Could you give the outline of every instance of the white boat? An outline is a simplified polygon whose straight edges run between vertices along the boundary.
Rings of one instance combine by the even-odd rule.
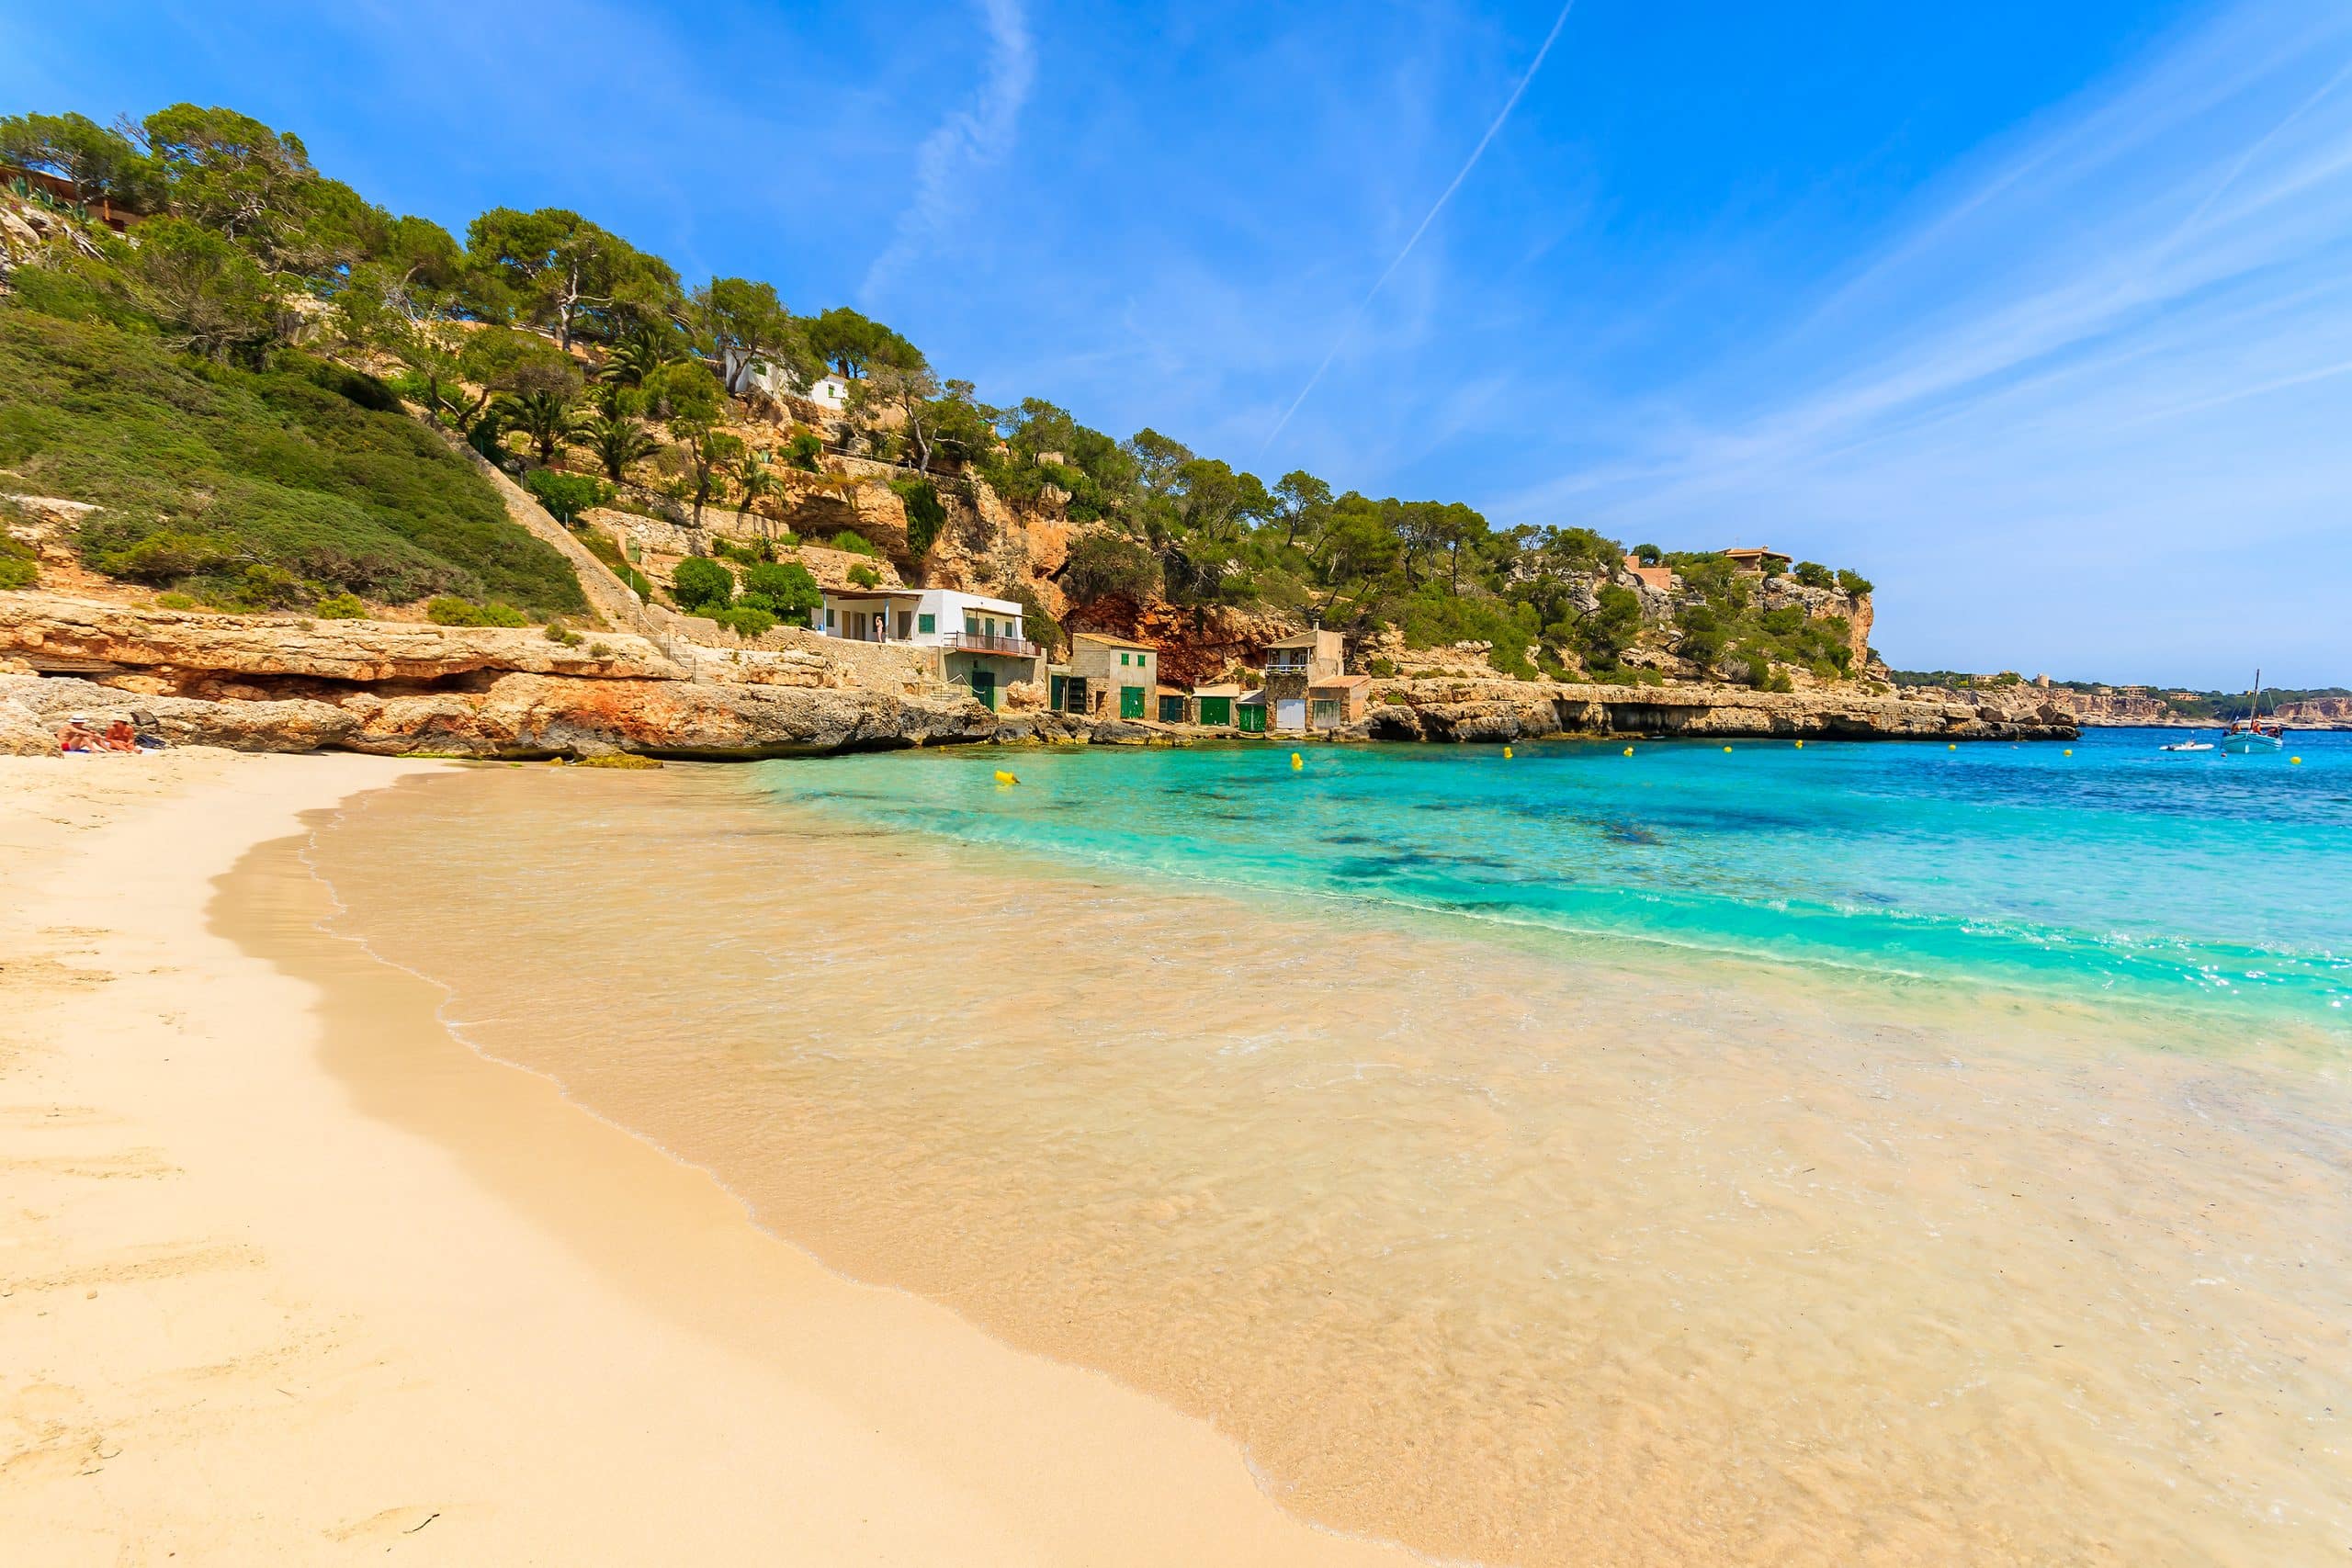
[[[2256,682],[2250,695],[2249,713],[2246,717],[2232,721],[2226,728],[2219,745],[2225,754],[2243,755],[2278,752],[2283,750],[2284,728],[2275,719],[2265,719],[2260,713],[2261,674],[2257,669]]]
[[[2214,743],[2191,740],[2184,740],[2161,746],[2160,750],[2167,752],[2210,752],[2216,749]]]

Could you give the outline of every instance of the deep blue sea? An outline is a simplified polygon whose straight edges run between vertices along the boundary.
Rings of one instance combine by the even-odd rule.
[[[1308,894],[1555,930],[1602,942],[1675,946],[1891,976],[2013,987],[2192,1009],[2214,1020],[2293,1018],[2332,1032],[2352,1022],[2352,735],[2301,734],[2278,757],[2165,754],[2158,747],[2185,732],[2104,728],[2073,743],[1731,742],[1527,742],[1515,747],[1309,746],[1239,743],[1187,748],[915,750],[761,765],[760,785],[780,797],[880,826],[1004,846],[1091,867]]]

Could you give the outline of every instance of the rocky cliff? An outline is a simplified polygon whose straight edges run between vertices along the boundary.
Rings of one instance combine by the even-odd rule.
[[[995,714],[963,692],[925,682],[912,665],[878,668],[851,661],[860,652],[803,632],[802,646],[728,650],[610,632],[567,643],[538,631],[205,615],[143,609],[24,592],[0,594],[0,750],[52,750],[54,730],[68,714],[147,713],[168,739],[250,750],[347,749],[503,758],[633,752],[687,757],[742,757],[928,744],[1041,741],[1142,742],[1163,738],[1157,727],[1035,712]],[[2056,709],[1698,686],[1605,686],[1496,679],[1403,680],[1380,686],[1369,716],[1344,739],[1498,740],[1561,734],[1891,737],[1957,739],[2047,738],[2075,733]]]
[[[1025,740],[1136,741],[1157,738],[1148,728],[1050,715],[997,716],[965,692],[919,679],[912,666],[880,669],[804,632],[799,648],[720,649],[611,632],[568,644],[535,631],[190,614],[76,601],[40,592],[0,593],[0,750],[53,751],[55,730],[69,714],[148,714],[168,740],[253,750],[348,750],[504,758],[638,752],[673,756],[745,757],[927,744]]]
[[[2282,704],[2276,715],[2281,722],[2292,728],[2311,729],[2352,729],[2352,697],[2321,697]]]
[[[1773,737],[1973,740],[2073,739],[2079,729],[2052,705],[1923,702],[1835,691],[1776,694],[1724,685],[1621,686],[1566,682],[1439,679],[1376,682],[1372,705],[1351,734],[1360,739],[1498,742],[1560,735],[1757,738]]]

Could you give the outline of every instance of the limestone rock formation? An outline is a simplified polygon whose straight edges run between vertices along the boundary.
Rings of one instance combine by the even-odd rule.
[[[2070,718],[2051,704],[2029,710],[1959,703],[1923,703],[1829,691],[1775,694],[1724,685],[1619,686],[1546,682],[1417,680],[1381,683],[1366,717],[1352,728],[1351,739],[1503,742],[1526,738],[1575,734],[1707,737],[1829,737],[1960,739],[2072,739],[2079,733]]]
[[[586,634],[577,645],[549,639],[541,629],[445,626],[407,622],[317,621],[293,616],[228,615],[126,606],[33,592],[0,592],[0,651],[44,671],[94,673],[132,669],[166,676],[183,671],[308,677],[353,682],[441,679],[478,671],[522,671],[603,679],[683,678],[688,671],[643,637],[616,633]]]

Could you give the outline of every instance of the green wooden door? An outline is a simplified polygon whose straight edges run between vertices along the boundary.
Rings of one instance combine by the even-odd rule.
[[[986,670],[975,669],[970,675],[971,688],[975,696],[992,712],[997,707],[997,688],[995,672]]]
[[[1228,697],[1202,697],[1200,701],[1200,723],[1204,726],[1228,727],[1232,722],[1232,699]]]
[[[1050,690],[1049,707],[1051,711],[1059,712],[1066,711],[1068,677],[1061,675],[1052,675],[1050,679]]]
[[[1178,695],[1162,694],[1159,700],[1159,716],[1160,723],[1180,724],[1185,721],[1185,699]]]
[[[1136,686],[1122,686],[1120,690],[1120,716],[1124,719],[1141,719],[1145,713],[1145,690]]]
[[[1266,728],[1266,707],[1262,705],[1245,704],[1239,706],[1239,729],[1246,733],[1263,733]]]

